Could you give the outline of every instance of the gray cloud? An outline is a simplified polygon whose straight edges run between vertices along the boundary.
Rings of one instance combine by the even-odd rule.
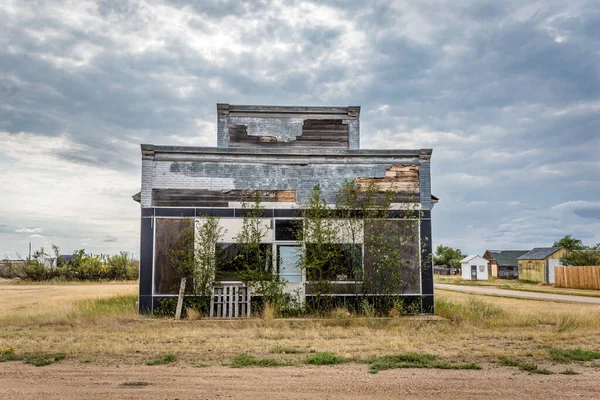
[[[24,2],[0,7],[0,130],[16,138],[24,131],[37,154],[34,158],[20,157],[25,149],[0,150],[0,182],[18,174],[26,190],[12,190],[10,201],[26,206],[19,218],[0,212],[9,229],[2,230],[0,254],[24,249],[14,230],[27,226],[44,226],[44,235],[63,238],[64,246],[78,248],[81,237],[98,252],[137,248],[138,210],[128,196],[139,190],[140,143],[215,145],[216,102],[272,104],[361,105],[362,147],[433,147],[433,190],[442,199],[434,211],[434,242],[463,247],[469,253],[481,253],[487,247],[546,245],[568,231],[600,243],[597,208],[556,209],[557,204],[595,201],[600,195],[597,128],[600,123],[600,52],[600,5],[585,0],[536,2],[439,2],[432,4],[399,1],[261,2],[101,0],[77,2]],[[104,241],[111,229],[128,232],[119,236],[119,243]],[[55,210],[46,209],[43,202],[56,204]],[[42,192],[37,203],[30,198]]]

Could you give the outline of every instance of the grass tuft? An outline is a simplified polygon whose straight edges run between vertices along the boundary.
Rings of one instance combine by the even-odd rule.
[[[565,369],[564,371],[560,372],[560,374],[567,375],[578,375],[582,373],[575,371],[571,369]]]
[[[241,353],[233,359],[230,365],[232,368],[255,367],[276,367],[287,366],[291,365],[290,363],[280,360],[268,358],[263,358],[259,359],[250,354],[246,353]]]
[[[167,353],[161,357],[147,361],[146,365],[152,366],[157,365],[162,365],[172,363],[176,361],[176,357],[175,355],[171,353]]]
[[[306,350],[300,349],[295,347],[279,346],[274,346],[274,347],[270,349],[270,353],[275,354],[295,354],[306,353]]]
[[[576,361],[578,362],[591,361],[596,359],[600,359],[600,352],[593,351],[581,349],[561,349],[553,348],[549,350],[551,360],[557,363],[568,363]]]
[[[62,360],[66,358],[66,354],[62,353],[58,353],[54,354],[49,354],[33,355],[25,358],[24,363],[33,365],[37,367],[46,366],[51,364]]]
[[[329,365],[340,364],[345,362],[344,358],[338,355],[332,353],[324,352],[319,352],[321,353],[316,353],[308,357],[305,361],[307,364],[316,365]]]
[[[562,315],[559,319],[555,327],[556,332],[560,333],[573,331],[579,327],[579,322],[576,316],[572,315]]]
[[[548,370],[543,368],[539,368],[536,364],[532,363],[521,362],[518,366],[520,370],[536,374],[541,374],[548,375],[553,374],[552,372]]]
[[[538,374],[542,374],[549,375],[554,373],[544,368],[539,368],[536,364],[532,363],[524,362],[504,357],[500,359],[501,365],[505,366],[514,367],[518,367],[522,371]]]
[[[406,353],[403,354],[379,357],[366,360],[370,367],[369,372],[374,374],[380,371],[392,369],[405,368],[433,368],[438,369],[477,370],[481,369],[481,366],[475,363],[466,363],[464,364],[452,363],[445,361],[436,361],[438,357],[434,355],[425,353]]]
[[[14,354],[15,349],[11,347],[7,348],[0,348],[0,362],[17,361],[22,360],[23,358]]]
[[[437,369],[442,369],[463,370],[481,370],[482,368],[479,364],[473,363],[454,364],[452,363],[442,362],[444,363],[435,363],[430,367]]]
[[[506,366],[514,367],[518,367],[520,364],[520,362],[516,360],[504,357],[500,361],[501,365]]]

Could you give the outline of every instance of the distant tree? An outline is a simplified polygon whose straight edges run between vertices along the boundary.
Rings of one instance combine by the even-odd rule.
[[[564,265],[579,266],[596,266],[600,265],[600,250],[579,250],[575,251],[570,251],[566,256],[561,259],[561,261]]]
[[[436,249],[433,258],[434,264],[439,265],[446,265],[458,268],[460,268],[460,261],[464,256],[459,248],[455,249],[447,246],[439,245]]]
[[[567,249],[568,250],[584,250],[588,249],[588,247],[584,245],[580,239],[573,238],[572,235],[568,234],[570,235],[566,235],[558,241],[554,242],[553,247],[563,247]]]

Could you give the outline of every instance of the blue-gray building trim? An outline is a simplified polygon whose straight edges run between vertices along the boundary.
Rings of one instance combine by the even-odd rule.
[[[152,290],[153,261],[154,233],[153,225],[154,221],[153,218],[141,218],[140,264],[139,277],[139,298],[138,309],[141,314],[147,314],[152,312],[151,304]],[[150,298],[150,303],[148,302]]]

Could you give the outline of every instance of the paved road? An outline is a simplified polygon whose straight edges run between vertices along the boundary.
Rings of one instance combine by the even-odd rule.
[[[574,303],[585,304],[600,305],[600,297],[592,297],[569,295],[535,292],[530,292],[515,290],[502,289],[494,287],[484,286],[472,286],[445,284],[435,283],[435,289],[454,291],[466,293],[486,295],[530,299]]]

